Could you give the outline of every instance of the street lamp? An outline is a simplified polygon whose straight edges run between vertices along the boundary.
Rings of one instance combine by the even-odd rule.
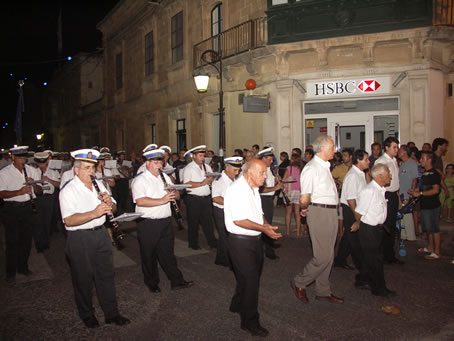
[[[208,64],[214,67],[219,74],[220,81],[219,100],[219,110],[218,108],[219,116],[219,155],[221,159],[221,166],[222,166],[225,147],[225,130],[224,115],[223,96],[222,57],[219,53],[213,50],[207,50],[202,53],[200,60],[203,62],[200,64]],[[196,87],[198,92],[203,93],[207,92],[209,80],[209,75],[202,70],[204,69],[198,69],[194,74],[194,79]],[[219,66],[215,65],[219,62]]]

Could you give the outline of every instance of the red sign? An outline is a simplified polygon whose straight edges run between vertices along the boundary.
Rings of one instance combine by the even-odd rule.
[[[320,133],[327,133],[327,127],[320,127]]]
[[[373,92],[377,90],[381,85],[380,83],[375,80],[363,80],[358,86],[359,90],[363,92]]]

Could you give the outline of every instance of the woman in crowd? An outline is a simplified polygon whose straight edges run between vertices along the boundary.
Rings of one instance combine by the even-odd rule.
[[[290,165],[287,167],[283,178],[286,180],[290,180],[294,181],[287,184],[285,190],[287,195],[290,200],[290,204],[285,207],[285,217],[286,231],[287,235],[290,235],[290,228],[292,213],[293,212],[295,217],[296,225],[296,236],[299,237],[301,236],[301,227],[300,204],[300,174],[302,170],[303,166],[303,162],[298,154],[292,154],[291,157]]]

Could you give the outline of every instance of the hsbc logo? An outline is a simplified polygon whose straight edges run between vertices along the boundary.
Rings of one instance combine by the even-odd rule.
[[[363,93],[372,93],[378,90],[381,86],[379,81],[372,79],[359,81],[355,80],[328,82],[315,82],[311,84],[313,87],[313,96],[327,96],[350,95],[355,94],[358,90]]]

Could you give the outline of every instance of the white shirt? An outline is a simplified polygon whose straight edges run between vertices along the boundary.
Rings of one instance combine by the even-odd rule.
[[[101,179],[104,177],[109,177],[113,176],[111,169],[104,168],[103,171],[103,173],[99,172],[97,172],[96,171],[95,176],[98,180],[102,181],[106,188],[110,196],[112,193],[111,189],[106,180],[105,184],[104,182],[105,181]]]
[[[224,218],[227,231],[233,234],[247,235],[252,236],[257,236],[261,234],[260,231],[242,228],[233,222],[247,219],[263,226],[263,213],[260,196],[258,188],[252,189],[242,175],[227,188],[224,199]]]
[[[88,189],[76,175],[60,192],[59,196],[61,213],[63,220],[68,217],[78,213],[85,213],[94,210],[101,202],[98,197],[96,189],[92,185],[92,190]],[[105,215],[80,225],[69,227],[65,225],[66,230],[71,231],[93,228],[104,224],[106,219]],[[101,181],[96,180],[97,183],[101,192],[108,192]],[[115,203],[114,197],[112,200]]]
[[[385,222],[387,215],[387,202],[385,196],[386,189],[380,186],[373,180],[368,184],[367,184],[359,194],[358,198],[356,201],[357,205],[355,211],[361,215],[361,220],[362,222],[373,226],[381,224]]]
[[[212,183],[212,198],[219,197],[225,197],[225,195],[227,188],[234,182],[225,174],[224,170],[221,177],[216,180]],[[225,205],[221,205],[213,201],[213,205],[219,208],[223,209]]]
[[[73,167],[69,170],[64,172],[61,177],[60,185],[60,189],[62,189],[66,184],[68,182],[74,178],[75,176],[74,167]]]
[[[321,159],[316,154],[311,161],[305,165],[300,175],[301,195],[306,194],[311,194],[311,202],[314,203],[334,205],[338,205],[338,195],[335,183],[330,171],[330,163]]]
[[[137,199],[142,198],[160,199],[168,193],[164,188],[164,184],[160,176],[155,176],[146,169],[142,174],[136,176],[132,182],[131,186],[133,201],[135,204]],[[172,213],[171,210],[170,202],[166,203],[167,204],[152,207],[136,206],[135,212],[143,213],[142,218],[159,219],[170,217]],[[167,184],[172,185],[170,178],[165,174],[163,174]]]
[[[20,172],[13,164],[9,165],[0,170],[0,191],[13,191],[20,190],[24,185],[26,181],[24,171]],[[34,180],[41,180],[40,174],[37,169],[29,165],[25,165],[27,174],[28,177]],[[24,194],[9,198],[5,198],[4,201],[8,201],[25,202],[30,200],[30,194]],[[33,198],[37,198],[36,197],[32,189],[32,194]]]
[[[353,165],[347,173],[344,180],[342,187],[341,196],[340,200],[342,204],[349,206],[347,200],[357,200],[360,191],[366,186],[366,182],[365,173],[358,168],[357,166]]]
[[[60,182],[60,175],[58,171],[47,167],[47,168],[44,174],[46,176],[50,179],[57,182]],[[55,186],[50,182],[46,182],[46,183],[41,185],[43,188],[43,194],[53,194],[55,191]],[[41,180],[42,175],[42,171],[38,168],[37,170],[39,174]],[[44,189],[44,188],[48,188],[49,189]]]
[[[213,172],[209,165],[205,164],[205,169],[204,167],[200,168],[198,164],[194,161],[190,162],[184,169],[183,176],[183,183],[194,182],[202,182],[206,177],[206,173]],[[210,189],[209,185],[205,185],[195,188],[190,188],[186,189],[189,194],[200,196],[205,196],[210,195]]]
[[[275,177],[272,172],[270,167],[268,167],[267,170],[267,176],[265,180],[264,186],[265,188],[270,187],[274,187],[275,185]],[[273,196],[275,192],[276,191],[271,191],[273,192],[261,193],[260,194],[260,195],[267,196]]]
[[[381,164],[385,164],[389,169],[392,177],[391,181],[390,186],[386,187],[386,191],[393,192],[394,192],[398,191],[400,187],[399,178],[399,168],[397,163],[397,159],[395,157],[391,158],[387,153],[385,153],[377,159],[374,164],[374,166],[381,163]]]

